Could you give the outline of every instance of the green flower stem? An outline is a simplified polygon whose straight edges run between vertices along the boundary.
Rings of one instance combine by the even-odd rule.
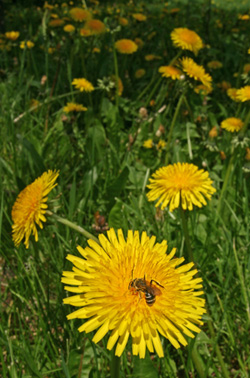
[[[84,236],[88,239],[91,239],[100,244],[98,239],[90,233],[83,228],[73,223],[72,222],[57,215],[48,210],[47,209],[46,214],[52,217],[57,221],[75,230]]]
[[[182,225],[184,235],[186,250],[187,254],[185,257],[185,259],[189,262],[194,262],[194,259],[192,250],[191,243],[189,235],[187,222],[185,210],[183,210],[182,206],[180,206],[180,210]]]
[[[160,77],[157,81],[155,85],[151,91],[145,103],[145,107],[147,107],[150,101],[157,90],[162,81],[162,77]]]
[[[153,84],[154,83],[156,79],[156,75],[153,75],[151,81],[149,83],[140,94],[137,99],[140,100],[149,89]]]
[[[235,244],[235,240],[233,240],[233,250],[237,268],[237,272],[239,277],[242,293],[243,299],[245,303],[246,310],[247,316],[247,329],[249,329],[250,323],[250,307],[247,292],[246,287],[244,282],[244,278],[241,266],[240,266],[236,249]]]
[[[170,128],[168,135],[168,138],[166,148],[166,152],[165,165],[168,165],[169,161],[169,153],[172,136],[173,130],[179,113],[184,97],[184,93],[182,93],[177,104]]]
[[[116,105],[118,108],[119,102],[119,79],[118,64],[117,55],[115,45],[114,34],[113,37],[113,54],[114,64],[115,78],[115,82],[116,86],[114,87],[116,88],[115,95]]]
[[[200,378],[206,378],[205,370],[203,362],[197,350],[195,343],[194,344],[192,350],[191,357],[196,370]]]
[[[113,378],[119,378],[120,376],[120,357],[116,356],[115,353],[115,348],[112,352],[111,367],[111,373],[110,377]]]

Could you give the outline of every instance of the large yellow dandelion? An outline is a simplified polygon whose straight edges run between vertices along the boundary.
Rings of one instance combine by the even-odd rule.
[[[122,39],[115,42],[115,47],[120,53],[125,54],[131,54],[137,51],[138,47],[136,43],[133,41],[129,39]]]
[[[156,237],[148,237],[145,231],[140,236],[138,231],[129,231],[126,240],[121,229],[117,233],[112,229],[107,232],[107,236],[99,235],[99,244],[92,240],[88,240],[89,246],[84,249],[78,245],[78,250],[82,257],[68,255],[67,259],[74,264],[73,271],[67,271],[63,272],[62,282],[67,285],[64,289],[76,294],[64,299],[64,303],[79,307],[72,314],[68,315],[67,319],[83,319],[83,324],[78,328],[79,332],[89,332],[97,330],[93,338],[93,342],[97,343],[111,330],[106,348],[110,350],[116,345],[115,355],[121,356],[131,335],[132,339],[132,354],[145,358],[146,348],[153,354],[154,350],[161,358],[164,354],[160,335],[168,339],[175,348],[188,344],[184,336],[194,338],[193,332],[200,332],[199,326],[203,324],[201,319],[205,311],[204,307],[205,303],[204,299],[199,297],[203,294],[201,278],[194,278],[197,270],[191,268],[195,264],[191,263],[178,267],[185,258],[174,258],[176,247],[167,255],[167,241],[155,243]]]
[[[221,122],[221,127],[225,129],[230,132],[237,132],[241,130],[244,124],[241,119],[235,117],[231,117],[226,119]]]
[[[236,95],[237,99],[242,102],[249,101],[250,99],[250,86],[248,85],[246,86],[241,88],[237,90]]]
[[[87,92],[91,92],[95,89],[94,88],[91,82],[84,78],[75,78],[72,83],[72,85],[74,85],[76,89],[79,89],[82,93],[83,91]]]
[[[148,201],[153,201],[158,200],[155,206],[161,206],[162,210],[169,206],[169,210],[172,211],[180,206],[185,210],[193,210],[193,205],[200,207],[207,204],[207,203],[204,197],[210,199],[212,194],[217,190],[212,185],[212,181],[209,177],[209,174],[202,169],[201,170],[196,166],[192,164],[179,162],[175,164],[160,168],[152,176],[153,178],[149,179],[150,183],[147,187],[151,190],[147,194]]]
[[[208,89],[211,88],[212,77],[208,74],[205,71],[204,67],[199,65],[195,63],[193,59],[188,57],[183,57],[180,62],[182,69],[188,76],[203,83]]]
[[[48,207],[47,203],[48,199],[48,194],[57,184],[55,182],[59,174],[59,171],[54,171],[50,170],[45,172],[31,184],[26,187],[25,189],[20,192],[13,206],[11,215],[13,220],[12,231],[12,236],[15,246],[19,246],[24,237],[25,239],[24,243],[27,249],[29,246],[29,240],[31,233],[35,236],[35,241],[38,241],[37,224],[42,230],[43,226],[42,222],[46,222],[45,214]]]
[[[171,33],[171,38],[175,46],[180,48],[184,50],[189,50],[197,54],[199,50],[203,47],[203,44],[202,40],[197,33],[193,31],[186,28],[175,28]]]

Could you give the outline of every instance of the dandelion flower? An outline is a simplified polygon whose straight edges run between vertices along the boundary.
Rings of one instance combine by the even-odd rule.
[[[128,20],[125,18],[124,17],[120,17],[119,20],[119,24],[122,26],[127,26],[128,24]]]
[[[221,123],[221,127],[225,129],[230,132],[236,132],[240,131],[244,124],[241,119],[233,117],[225,119]]]
[[[140,235],[138,231],[129,230],[126,240],[121,229],[116,232],[112,229],[107,232],[107,236],[99,235],[99,244],[92,240],[88,240],[89,246],[84,249],[78,245],[77,249],[83,258],[68,254],[67,259],[73,263],[73,271],[67,271],[63,272],[62,282],[67,285],[64,289],[76,294],[64,299],[64,303],[78,307],[78,309],[66,317],[70,319],[84,319],[84,323],[78,328],[79,332],[89,332],[97,330],[92,340],[96,344],[110,331],[106,349],[111,350],[116,343],[115,355],[121,356],[131,335],[132,339],[132,354],[145,358],[146,348],[153,354],[154,350],[160,358],[164,356],[160,335],[168,339],[175,348],[188,344],[184,336],[194,337],[193,332],[200,332],[199,326],[203,324],[201,318],[204,313],[205,300],[199,297],[203,294],[202,287],[202,278],[193,278],[197,272],[192,263],[180,266],[184,258],[174,258],[176,247],[167,255],[167,240],[155,244],[156,239],[154,236],[150,237],[144,232]]]
[[[249,101],[250,99],[250,86],[248,86],[250,85],[246,86],[237,90],[236,96],[238,100],[242,102]]]
[[[27,40],[29,41],[21,41],[20,44],[20,48],[23,49],[26,47],[29,49],[33,48],[35,44],[31,41]]]
[[[62,19],[54,19],[50,21],[48,25],[52,27],[58,27],[63,25],[64,24],[64,20]]]
[[[211,88],[212,77],[208,74],[206,73],[204,68],[196,63],[195,63],[193,59],[188,57],[184,57],[180,62],[181,62],[182,70],[190,77],[202,82],[207,88]]]
[[[215,125],[209,132],[209,137],[212,138],[212,139],[217,137],[218,135],[217,127]]]
[[[140,69],[136,70],[135,74],[135,78],[139,79],[144,76],[146,72],[145,69]]]
[[[228,88],[227,90],[227,94],[233,101],[237,102],[241,101],[237,98],[237,93],[238,89],[236,88]]]
[[[69,13],[72,19],[78,22],[87,21],[91,19],[92,18],[91,13],[87,10],[81,8],[75,7],[76,8],[72,8]]]
[[[243,68],[243,72],[247,74],[250,72],[250,63],[246,63]]]
[[[80,35],[84,37],[88,37],[88,36],[92,35],[91,30],[90,29],[82,28],[79,30]]]
[[[83,91],[88,92],[92,92],[94,89],[93,85],[87,80],[84,78],[75,78],[72,83],[72,85],[74,85],[76,89],[79,89],[82,93]]]
[[[203,170],[198,170],[198,167],[192,164],[179,162],[175,164],[160,168],[153,174],[153,178],[149,179],[150,183],[147,187],[151,190],[147,193],[148,201],[154,201],[158,198],[158,201],[155,206],[157,207],[161,205],[162,210],[169,206],[170,213],[181,205],[184,210],[193,210],[193,205],[200,207],[207,205],[207,203],[204,197],[210,199],[212,194],[217,190],[212,185],[212,181],[209,177],[209,174]]]
[[[87,109],[87,108],[80,104],[74,103],[68,103],[66,104],[68,105],[64,106],[63,111],[67,113],[73,112],[77,112],[86,111]]]
[[[197,85],[194,89],[194,90],[196,93],[206,95],[212,92],[212,87],[210,86],[206,86],[203,84],[199,84],[201,85]]]
[[[129,39],[122,39],[115,42],[115,47],[120,53],[125,54],[131,54],[137,51],[138,47],[136,43]]]
[[[181,71],[177,68],[173,66],[169,65],[170,66],[163,66],[159,67],[159,68],[158,72],[162,74],[163,77],[169,77],[173,80],[180,79],[181,73]]]
[[[250,148],[246,148],[246,152],[245,159],[248,161],[250,161]]]
[[[68,24],[64,26],[63,30],[68,33],[71,33],[75,31],[75,29],[74,25],[70,24]]]
[[[166,143],[164,140],[159,140],[159,142],[157,144],[157,148],[158,150],[162,150],[164,147],[165,149]]]
[[[23,238],[25,238],[24,243],[27,249],[29,246],[29,240],[31,233],[35,236],[35,241],[38,241],[37,224],[42,230],[43,226],[42,222],[46,222],[45,214],[47,208],[48,194],[57,184],[55,182],[59,174],[59,171],[54,171],[50,170],[45,172],[31,184],[26,187],[25,189],[20,192],[13,206],[11,215],[13,220],[12,231],[12,236],[15,246],[19,246]]]
[[[136,13],[132,14],[132,17],[136,20],[142,22],[142,21],[146,21],[147,19],[147,17],[141,13]]]
[[[11,32],[6,32],[5,35],[6,38],[10,40],[15,41],[17,38],[18,40],[18,38],[20,34],[20,32],[16,31],[9,31]]]
[[[180,48],[184,50],[189,50],[197,54],[199,50],[203,47],[203,43],[201,39],[197,33],[193,31],[186,28],[175,28],[171,33],[171,38],[175,46]]]
[[[211,61],[209,62],[208,62],[207,66],[209,67],[207,68],[214,69],[218,69],[222,67],[223,66],[221,62],[217,61]]]
[[[97,19],[93,19],[88,21],[87,21],[85,25],[84,24],[84,28],[90,30],[92,35],[96,35],[104,33],[106,30],[105,24],[101,21]]]
[[[143,147],[149,149],[153,148],[153,146],[154,144],[152,139],[149,139],[143,142]]]

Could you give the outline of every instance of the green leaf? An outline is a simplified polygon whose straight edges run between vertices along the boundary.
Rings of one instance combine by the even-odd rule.
[[[154,366],[152,361],[150,358],[149,354],[147,353],[145,358],[143,359],[138,358],[140,357],[135,357],[134,360],[134,365],[133,378],[158,378],[158,373]]]
[[[46,171],[46,168],[43,162],[43,160],[35,148],[34,145],[25,138],[23,138],[22,142],[24,147],[26,148],[30,155],[34,164],[37,168],[41,174]]]
[[[37,377],[41,378],[43,377],[41,373],[38,370],[35,364],[35,359],[30,355],[32,354],[28,353],[24,350],[23,351],[23,356],[26,361],[27,364],[29,368],[32,372],[33,373],[32,375],[33,377]]]
[[[123,228],[124,228],[123,222],[123,218],[121,214],[122,212],[122,208],[123,206],[121,202],[117,202],[113,207],[110,212],[109,214],[108,221],[109,227],[116,229]]]
[[[118,197],[125,186],[128,178],[129,173],[129,169],[126,167],[125,167],[117,178],[107,189],[107,194],[109,201],[109,206],[110,208],[114,205],[115,201],[115,197]]]

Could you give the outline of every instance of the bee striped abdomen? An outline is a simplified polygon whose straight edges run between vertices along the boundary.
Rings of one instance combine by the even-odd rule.
[[[151,293],[147,291],[145,293],[145,299],[148,306],[152,306],[155,302],[155,295],[154,295]]]

